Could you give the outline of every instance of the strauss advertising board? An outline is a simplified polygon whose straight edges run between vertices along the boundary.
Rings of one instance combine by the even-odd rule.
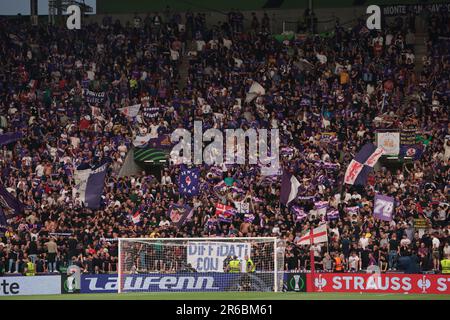
[[[348,274],[324,273],[313,276],[309,274],[307,276],[308,283],[313,283],[314,288],[308,288],[307,292],[352,292],[375,293],[396,293],[427,294],[450,294],[450,275],[401,274]]]

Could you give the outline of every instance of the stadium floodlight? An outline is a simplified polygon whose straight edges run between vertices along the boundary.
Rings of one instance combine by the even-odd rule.
[[[221,238],[119,238],[118,292],[209,292],[232,291],[281,291],[283,284],[285,241],[272,237],[237,237]]]

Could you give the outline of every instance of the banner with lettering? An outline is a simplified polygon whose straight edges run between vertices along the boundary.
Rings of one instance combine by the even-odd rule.
[[[384,221],[391,221],[392,219],[394,204],[394,198],[392,197],[381,195],[375,195],[374,204],[374,209],[373,211],[374,217]]]
[[[101,104],[105,102],[106,97],[106,93],[104,92],[97,92],[85,89],[83,90],[83,94],[85,101],[89,104],[93,104],[93,105],[97,104]]]
[[[198,242],[192,241],[194,242],[189,242],[187,250],[187,262],[198,272],[224,272],[224,260],[229,256],[233,257],[237,256],[242,262],[246,256],[251,257],[251,247],[250,243],[238,242],[224,242],[204,241]]]

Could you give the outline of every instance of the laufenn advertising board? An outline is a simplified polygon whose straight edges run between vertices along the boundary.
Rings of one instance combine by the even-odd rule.
[[[273,285],[274,273],[234,273],[208,272],[206,273],[184,273],[162,274],[142,274],[124,275],[122,282],[122,292],[180,292],[195,291],[199,292],[224,291],[237,291],[244,285],[250,286],[247,290],[265,292],[273,290]],[[105,274],[81,275],[81,293],[118,293],[118,278],[117,274],[112,275]]]

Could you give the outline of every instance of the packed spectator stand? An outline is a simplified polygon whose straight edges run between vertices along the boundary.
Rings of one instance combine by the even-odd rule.
[[[250,30],[244,30],[241,16],[236,12],[228,15],[227,21],[211,27],[207,26],[203,14],[154,14],[123,24],[106,17],[101,24],[89,24],[74,33],[63,27],[43,25],[32,27],[29,23],[12,19],[0,19],[0,133],[21,132],[24,138],[1,146],[0,157],[1,184],[26,206],[24,213],[10,221],[6,230],[0,230],[0,274],[23,273],[27,258],[36,264],[36,273],[59,272],[64,265],[77,264],[87,273],[117,273],[117,237],[189,237],[276,236],[286,240],[285,271],[310,270],[309,247],[295,244],[303,232],[324,222],[324,218],[309,215],[299,218],[287,207],[280,205],[280,178],[261,176],[255,167],[247,164],[227,167],[223,172],[200,165],[202,191],[194,198],[180,197],[177,183],[181,166],[172,164],[165,167],[161,178],[148,174],[119,177],[119,172],[136,136],[150,132],[156,137],[181,127],[192,129],[194,120],[201,120],[205,128],[280,128],[282,167],[295,173],[301,183],[298,204],[307,212],[314,208],[313,201],[325,201],[340,213],[336,219],[327,219],[329,242],[313,246],[317,271],[359,271],[376,264],[383,271],[440,272],[442,258],[450,259],[449,216],[450,133],[449,114],[450,33],[447,13],[428,16],[427,54],[422,61],[415,61],[413,27],[400,21],[379,31],[369,31],[362,20],[347,29],[337,23],[332,36],[307,35],[280,41],[270,34],[269,20],[254,14]],[[376,128],[403,129],[411,126],[418,128],[417,140],[425,149],[420,159],[394,166],[388,163],[371,175],[366,186],[343,185],[343,177],[348,164],[363,144],[374,141]],[[74,171],[81,166],[93,167],[106,161],[110,163],[99,210],[84,207],[75,188]],[[230,204],[251,198],[251,221],[239,213],[230,224],[214,218],[216,203]],[[374,219],[372,212],[375,192],[396,198],[394,218],[390,223]],[[179,201],[194,208],[193,218],[177,228],[167,214],[171,205]],[[139,103],[148,96],[151,106],[158,108],[157,116],[140,110],[140,122],[123,114],[119,109]],[[246,104],[245,95],[254,80],[266,88],[266,94]],[[85,101],[82,90],[106,92],[105,103],[90,104]],[[226,177],[231,178],[241,192],[213,188]],[[416,219],[424,219],[429,227],[421,233],[413,226]],[[189,56],[188,75],[179,72],[185,56]],[[138,209],[142,220],[135,224],[130,217]],[[334,139],[323,139],[323,132],[335,133]],[[409,260],[407,269],[402,264],[406,256]],[[358,206],[352,214],[346,209]]]

